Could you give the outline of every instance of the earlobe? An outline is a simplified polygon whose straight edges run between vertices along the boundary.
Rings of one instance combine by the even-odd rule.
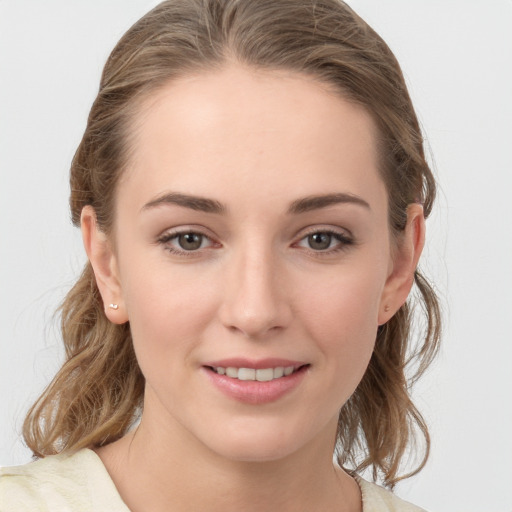
[[[407,224],[402,236],[398,243],[394,252],[392,269],[387,279],[381,298],[378,320],[378,325],[383,325],[392,317],[405,302],[408,296],[414,282],[414,276],[425,241],[425,222],[422,204],[414,203],[408,206],[407,213]]]
[[[81,218],[81,225],[82,237],[85,249],[90,262],[93,268],[98,288],[102,297],[106,316],[112,322],[116,324],[122,324],[128,321],[128,320],[122,297],[122,293],[116,257],[108,237],[99,227],[97,221],[96,214],[92,206],[87,205],[82,209]]]

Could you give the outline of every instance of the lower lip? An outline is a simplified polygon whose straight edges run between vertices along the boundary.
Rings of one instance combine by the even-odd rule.
[[[231,398],[244,403],[257,405],[276,401],[285,395],[297,388],[305,376],[308,366],[304,366],[290,375],[286,376],[266,382],[254,381],[245,381],[228,377],[225,375],[220,375],[208,367],[201,368],[213,384],[223,393]]]

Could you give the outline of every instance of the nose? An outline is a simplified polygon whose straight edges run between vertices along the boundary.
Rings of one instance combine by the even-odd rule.
[[[232,331],[236,331],[250,338],[263,338],[273,332],[282,330],[288,326],[292,317],[292,310],[290,302],[287,298],[284,274],[271,250],[252,250],[248,249],[233,255],[229,262],[229,270],[225,273],[226,277],[224,284],[224,295],[219,311],[221,321],[225,327]]]

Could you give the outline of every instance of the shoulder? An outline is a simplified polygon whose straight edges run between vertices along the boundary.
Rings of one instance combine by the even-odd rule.
[[[123,503],[112,481],[98,456],[92,450],[84,449],[72,454],[62,454],[51,456],[20,466],[0,468],[0,512],[43,511],[69,510],[75,512],[109,509],[113,512],[128,512],[128,508]]]
[[[367,481],[356,475],[356,480],[361,488],[363,504],[363,512],[426,512],[425,510],[401,499],[389,491],[373,483]]]

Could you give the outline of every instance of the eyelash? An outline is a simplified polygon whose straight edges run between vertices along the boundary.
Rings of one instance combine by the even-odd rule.
[[[349,235],[330,229],[315,229],[305,234],[294,246],[305,240],[312,235],[321,234],[330,236],[339,242],[335,247],[322,250],[315,250],[311,248],[304,249],[315,256],[322,257],[328,256],[346,250],[355,243],[354,239]],[[164,234],[156,240],[158,243],[164,246],[166,250],[173,254],[184,257],[198,257],[201,253],[201,248],[194,250],[177,249],[168,243],[183,235],[196,235],[202,237],[202,241],[205,239],[209,240],[214,247],[216,244],[209,236],[199,231],[189,230],[179,230],[181,231],[169,232]],[[218,247],[221,245],[217,243]]]

